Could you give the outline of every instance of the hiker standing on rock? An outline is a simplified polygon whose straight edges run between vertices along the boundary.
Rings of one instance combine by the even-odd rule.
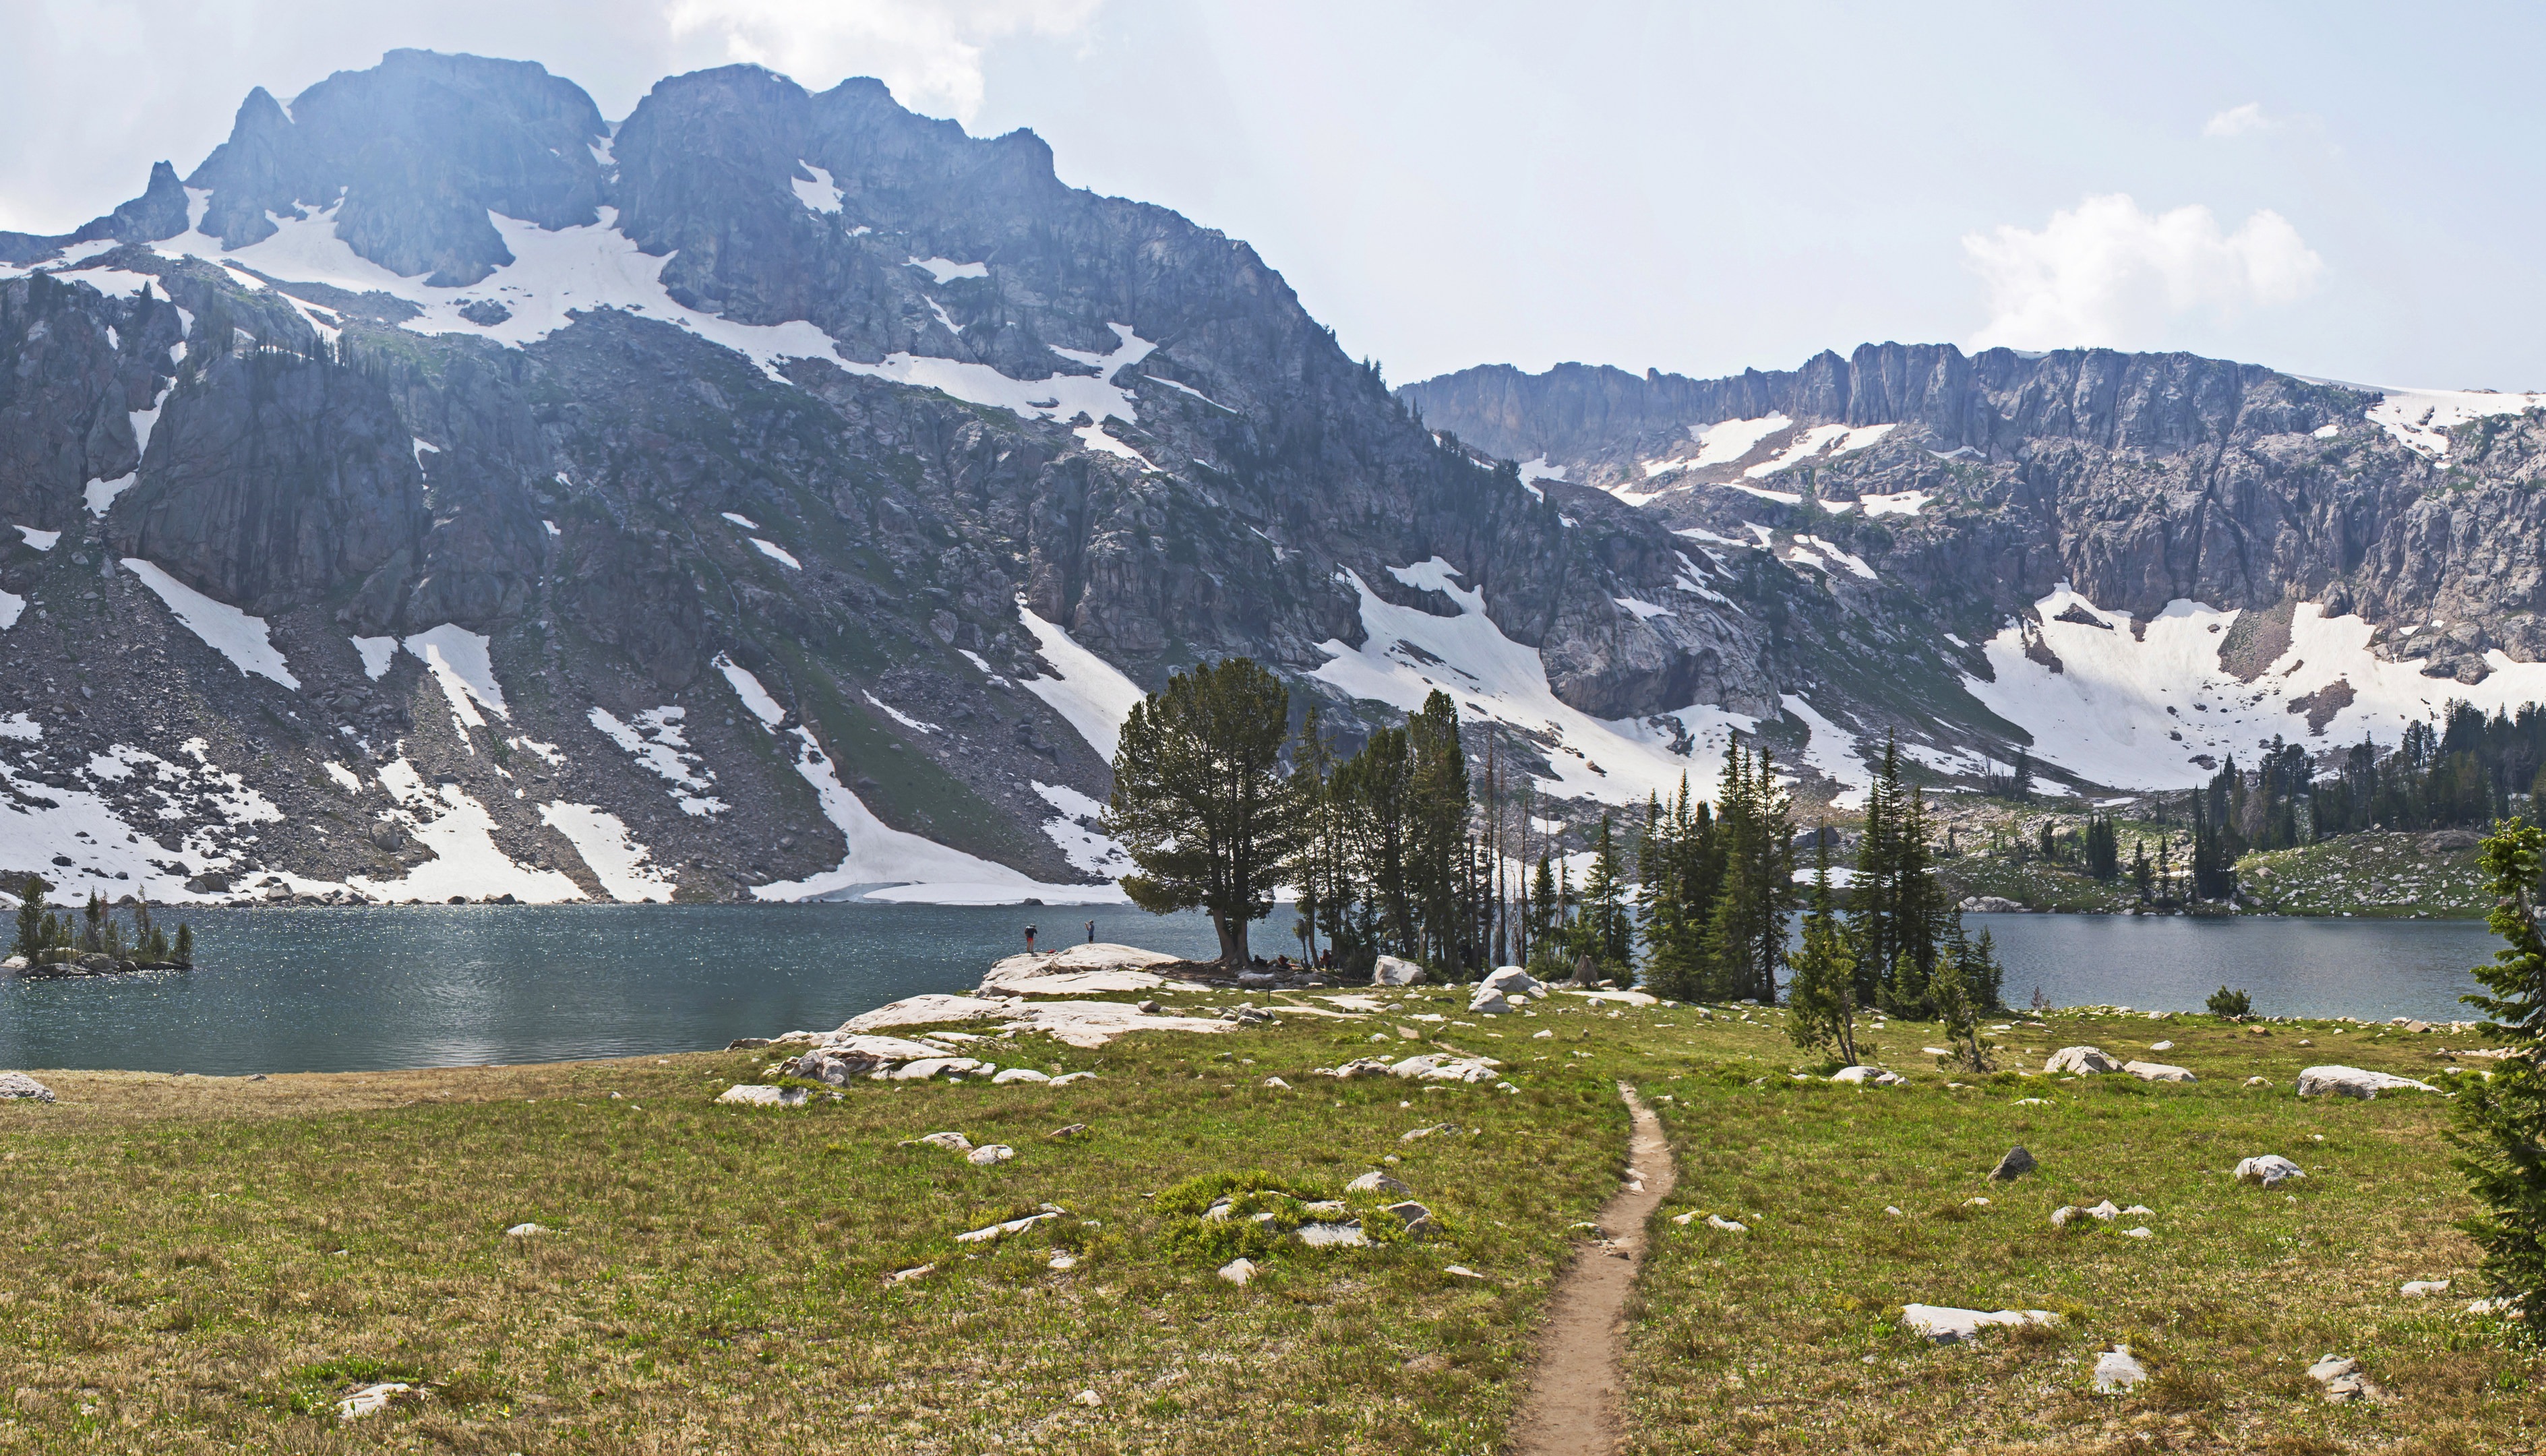
[[[1030,923],[1025,929],[1026,954],[1031,955],[1035,950],[1035,941],[1037,934],[1037,927]]]
[[[1092,945],[1096,940],[1096,922],[1091,918],[1086,924],[1086,943]]]

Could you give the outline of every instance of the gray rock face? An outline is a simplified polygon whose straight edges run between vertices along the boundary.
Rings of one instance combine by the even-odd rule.
[[[2036,1158],[2020,1145],[2011,1148],[2001,1158],[1989,1175],[1991,1181],[2011,1181],[2037,1168]]]
[[[0,1072],[0,1099],[26,1099],[49,1103],[55,1100],[54,1093],[42,1083],[22,1072]]]

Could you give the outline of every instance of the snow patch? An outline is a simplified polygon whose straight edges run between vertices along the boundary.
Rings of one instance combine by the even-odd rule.
[[[1780,412],[1757,418],[1724,421],[1702,427],[1690,426],[1690,435],[1700,448],[1693,456],[1644,464],[1648,478],[1670,471],[1731,464],[1748,455],[1765,438],[1790,427],[1794,421]]]
[[[376,637],[353,637],[348,640],[358,652],[367,679],[378,680],[388,672],[397,648],[397,641],[393,636]]]
[[[1404,711],[1416,711],[1435,687],[1451,695],[1465,720],[1506,723],[1545,753],[1552,777],[1539,780],[1543,791],[1560,798],[1589,798],[1608,804],[1641,805],[1649,794],[1674,794],[1684,773],[1697,793],[1712,786],[1731,732],[1755,728],[1756,719],[1701,704],[1642,720],[1598,720],[1556,698],[1537,650],[1509,640],[1487,616],[1482,591],[1460,587],[1457,568],[1438,556],[1413,566],[1388,568],[1401,583],[1444,592],[1460,609],[1459,617],[1443,618],[1383,600],[1354,571],[1340,571],[1336,579],[1358,592],[1366,642],[1358,648],[1333,638],[1319,644],[1330,660],[1311,674],[1356,698],[1380,702]]]
[[[1127,899],[1118,886],[1043,885],[1009,868],[886,825],[840,781],[836,769],[808,727],[799,726],[781,735],[795,739],[796,770],[815,790],[826,818],[843,833],[848,852],[837,868],[801,880],[753,887],[754,898],[767,901],[790,901],[833,897],[858,887],[876,887],[863,898],[932,903],[1010,903],[1031,897],[1049,903],[1123,902]],[[748,670],[721,652],[713,661],[747,709],[774,734],[784,717],[775,700]]]
[[[1074,642],[1062,628],[1037,615],[1020,596],[1018,606],[1021,622],[1037,639],[1039,655],[1052,667],[1054,675],[1026,678],[1022,685],[1063,718],[1099,756],[1110,764],[1117,750],[1122,724],[1146,695],[1119,669]]]
[[[1780,703],[1788,713],[1803,721],[1810,730],[1804,763],[1844,787],[1832,802],[1838,807],[1852,810],[1864,807],[1874,778],[1862,755],[1856,738],[1812,708],[1799,694],[1781,695]]]
[[[0,590],[0,632],[14,627],[21,618],[27,603],[24,597]]]
[[[2546,405],[2546,393],[2503,393],[2487,390],[2391,389],[2363,415],[2408,448],[2433,461],[2445,460],[2449,450],[2449,431],[2479,418],[2518,414]]]
[[[937,284],[942,285],[956,279],[981,279],[987,276],[986,264],[981,262],[960,263],[938,257],[923,258],[911,257],[908,265],[928,270]]]
[[[1090,796],[1066,786],[1031,781],[1035,791],[1061,815],[1045,822],[1042,827],[1075,870],[1115,878],[1131,873],[1135,867],[1123,845],[1101,830],[1101,816],[1105,806]]]
[[[945,731],[942,727],[919,720],[904,713],[882,701],[871,692],[862,690],[862,695],[869,704],[883,712],[898,724],[922,733],[937,733]]]
[[[534,870],[512,860],[494,842],[495,821],[485,807],[454,783],[428,787],[408,760],[400,756],[380,768],[380,782],[399,807],[382,816],[406,827],[415,839],[436,854],[396,880],[382,881],[360,876],[348,877],[351,886],[375,898],[439,902],[455,897],[476,899],[511,895],[524,903],[552,903],[586,899],[570,878],[553,870]]]
[[[509,721],[509,710],[492,670],[488,638],[451,624],[445,624],[404,639],[401,645],[421,660],[442,688],[457,717],[470,727],[486,726],[471,704],[480,705],[500,719]]]
[[[1891,515],[1917,516],[1928,501],[1934,498],[1934,491],[1908,490],[1894,493],[1861,495],[1858,501],[1869,518]]]
[[[749,543],[764,556],[792,569],[802,570],[802,562],[790,553],[773,543],[754,536]]]
[[[286,664],[283,654],[272,644],[267,621],[212,599],[179,581],[154,564],[138,557],[126,557],[121,562],[159,597],[178,621],[246,675],[261,675],[297,692],[301,685]]]
[[[21,534],[27,544],[39,552],[50,552],[58,542],[61,531],[45,531],[21,525],[14,528]]]
[[[331,760],[324,764],[324,770],[333,781],[348,794],[360,794],[362,787],[362,781],[344,765]]]
[[[594,806],[553,801],[538,807],[542,820],[566,838],[612,899],[625,902],[669,901],[676,887],[672,878],[652,862],[651,851],[636,839],[622,819]]]
[[[720,512],[721,519],[751,532],[761,529],[756,522],[735,512]]]
[[[799,159],[798,165],[809,178],[791,178],[792,191],[801,204],[817,214],[836,215],[841,212],[843,195],[829,171]]]
[[[670,797],[690,816],[710,816],[729,807],[710,794],[715,776],[685,741],[685,709],[668,705],[633,714],[627,723],[597,705],[589,711],[588,722],[646,769],[671,784]]]
[[[1671,609],[1631,597],[1614,597],[1613,601],[1620,607],[1631,613],[1640,621],[1648,621],[1655,617],[1675,615]]]

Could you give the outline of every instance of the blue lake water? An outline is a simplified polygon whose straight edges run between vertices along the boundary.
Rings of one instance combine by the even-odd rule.
[[[1082,940],[1092,912],[1098,937],[1200,958],[1217,950],[1208,919],[1196,913],[1159,917],[1125,908],[929,906],[854,903],[764,906],[447,906],[195,910],[200,969],[92,980],[29,981],[0,976],[0,1068],[115,1068],[226,1074],[531,1062],[715,1049],[737,1037],[833,1026],[859,1011],[908,994],[971,989],[993,959],[1019,950],[1030,917],[1048,945]],[[2197,1009],[2220,984],[2249,990],[2261,1013],[2462,1019],[2470,969],[2497,944],[2481,923],[2013,915],[1967,916],[1994,933],[2006,966],[2005,997],[2020,1006],[2038,985],[2055,1004],[2117,1003],[2144,1009]],[[1268,955],[1289,944],[1260,924],[1254,941]]]

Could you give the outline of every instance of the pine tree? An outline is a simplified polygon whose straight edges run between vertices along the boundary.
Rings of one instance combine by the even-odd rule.
[[[191,967],[194,956],[194,937],[189,923],[181,922],[178,928],[173,949],[173,958],[179,965]]]
[[[1634,923],[1626,907],[1624,886],[1611,816],[1604,813],[1594,844],[1593,859],[1585,878],[1571,949],[1575,956],[1589,955],[1600,974],[1624,976],[1631,962]]]
[[[1222,965],[1234,969],[1247,960],[1247,924],[1269,911],[1294,831],[1286,783],[1277,773],[1287,730],[1288,693],[1278,678],[1242,656],[1173,675],[1163,690],[1135,706],[1124,726],[1114,763],[1115,789],[1104,815],[1105,831],[1123,842],[1137,869],[1121,882],[1132,901],[1154,913],[1199,907],[1211,914],[1220,943]]]
[[[2491,963],[2472,972],[2486,989],[2462,998],[2488,1017],[2482,1035],[2508,1047],[2490,1079],[2463,1078],[2448,1141],[2464,1155],[2454,1159],[2483,1211],[2457,1225],[2483,1249],[2482,1271],[2498,1293],[2514,1301],[2531,1329],[2546,1325],[2546,924],[2541,924],[2541,898],[2546,898],[2546,830],[2514,818],[2485,841],[2479,858],[2491,893],[2498,898],[2489,924],[2506,943]]]
[[[1448,975],[1461,975],[1473,957],[1462,872],[1467,862],[1468,828],[1473,797],[1459,731],[1455,702],[1437,688],[1429,694],[1420,712],[1408,716],[1405,732],[1411,763],[1408,836],[1408,891],[1419,925],[1419,953]]]
[[[1994,1070],[1989,1050],[1978,1035],[1981,1016],[1995,1000],[1994,994],[1986,994],[1975,984],[1975,968],[1968,962],[1973,947],[1948,945],[1939,953],[1930,978],[1929,997],[1955,1062],[1964,1071],[1982,1074]]]
[[[1808,1050],[1830,1049],[1845,1066],[1859,1063],[1854,1025],[1856,953],[1851,930],[1836,914],[1830,891],[1827,836],[1817,836],[1815,881],[1803,926],[1800,946],[1786,958],[1791,975],[1788,987],[1789,1035],[1796,1045]]]
[[[1723,783],[1718,795],[1719,828],[1725,847],[1725,878],[1710,919],[1708,934],[1709,984],[1715,997],[1775,1003],[1774,970],[1784,957],[1787,917],[1796,903],[1790,802],[1775,781],[1771,757],[1765,750],[1746,755],[1738,742],[1729,747]]]
[[[38,876],[29,875],[20,888],[21,900],[17,916],[16,938],[12,954],[32,961],[50,944],[50,937],[46,924],[47,917],[45,896],[50,886]]]
[[[2145,905],[2151,903],[2153,889],[2153,868],[2147,852],[2146,839],[2136,839],[2131,873],[2139,903]]]

